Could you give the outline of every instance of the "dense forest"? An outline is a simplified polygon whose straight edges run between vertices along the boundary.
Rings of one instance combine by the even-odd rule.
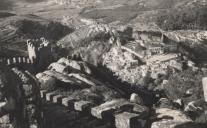
[[[203,30],[207,30],[207,7],[205,6],[197,6],[193,8],[185,8],[180,10],[178,9],[171,9],[169,12],[161,13],[157,16],[156,22],[162,29],[167,30],[177,30],[186,29],[190,29],[197,30],[195,29]]]

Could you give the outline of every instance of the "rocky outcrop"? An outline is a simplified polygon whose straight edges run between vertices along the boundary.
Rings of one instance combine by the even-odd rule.
[[[139,119],[139,114],[132,113],[126,112],[122,112],[124,113],[118,114],[116,116],[116,122],[115,120],[116,124],[115,123],[116,127],[117,128],[132,128],[141,127],[139,128],[145,127],[145,125],[146,121],[141,119]]]
[[[182,46],[183,46],[187,53],[190,57],[197,57],[196,59],[199,61],[206,61],[206,57],[205,56],[207,52],[206,50],[207,44],[205,43],[207,39],[207,32],[205,31],[188,31],[180,30],[182,31],[177,31],[165,32],[165,33],[168,38],[177,42]],[[180,52],[185,52],[183,51],[182,51]]]
[[[42,89],[52,90],[55,87],[62,88],[60,87],[71,89],[76,87],[77,91],[74,95],[76,97],[86,98],[95,97],[101,97],[102,100],[107,100],[116,95],[118,97],[119,97],[119,93],[122,94],[124,93],[120,90],[118,88],[116,92],[112,89],[110,89],[114,87],[110,83],[106,83],[97,79],[95,76],[95,74],[91,74],[92,72],[88,65],[85,62],[81,61],[77,61],[64,58],[61,58],[59,61],[54,63],[49,66],[48,70],[45,71],[41,73],[38,73],[36,76],[39,80],[41,84]],[[101,91],[99,95],[93,93]],[[79,95],[79,93],[83,93],[87,96],[81,95]],[[63,91],[67,93],[67,90],[63,90]],[[84,89],[80,91],[79,89]],[[66,69],[68,70],[63,70]]]
[[[174,110],[166,108],[160,108],[162,109],[157,109],[156,112],[156,116],[157,114],[156,118],[160,120],[159,121],[153,122],[151,128],[176,128],[176,126],[186,123],[192,122],[192,120],[191,120],[184,114],[180,111],[178,110]]]
[[[132,94],[131,94],[130,98],[130,102],[139,104],[143,105],[143,100],[138,94],[134,93]]]
[[[104,40],[104,38],[108,37],[112,30],[109,27],[109,26],[103,24],[99,25],[97,24],[93,24],[91,25],[85,26],[75,31],[71,34],[67,35],[57,42],[57,46],[58,45],[64,48],[70,48],[68,47],[76,48],[80,46],[82,46],[80,47],[86,46],[92,42],[90,41],[94,41],[93,40],[98,38]]]
[[[81,61],[77,61],[69,59],[63,58],[62,58],[58,60],[57,63],[65,65],[77,70],[78,70],[84,73],[91,75],[92,73],[91,69],[89,67],[85,62]]]
[[[110,37],[114,35],[114,30],[107,25],[103,24],[95,24],[97,23],[94,24],[85,26],[66,36],[57,42],[58,47],[59,46],[67,49],[71,51],[67,53],[70,56],[80,56],[83,60],[88,62],[89,63],[96,65],[100,62],[102,55],[110,49],[111,47],[110,40],[109,42]]]
[[[81,70],[81,65],[85,62],[65,59],[67,58],[62,58],[56,63],[61,66],[60,70],[55,69],[60,67],[59,66],[51,65],[49,69],[51,69],[37,75],[38,79],[44,84],[44,81],[49,86],[55,84],[57,90],[52,90],[49,88],[44,88],[47,90],[41,90],[41,96],[44,100],[49,101],[56,104],[61,104],[66,107],[70,109],[74,109],[74,110],[88,114],[100,119],[107,120],[110,122],[115,123],[117,128],[132,128],[136,126],[144,127],[148,116],[149,116],[149,109],[145,106],[143,104],[141,100],[135,96],[130,101],[122,97],[124,96],[122,91],[116,88],[108,82],[102,81],[96,78],[93,73],[90,76],[85,70]],[[63,68],[68,67],[73,67],[81,72],[64,72]],[[54,78],[58,81],[64,82],[66,86],[61,86],[56,83],[53,83],[52,78]],[[83,83],[88,86],[84,86]],[[77,88],[73,88],[74,85]],[[67,87],[67,90],[63,89]]]

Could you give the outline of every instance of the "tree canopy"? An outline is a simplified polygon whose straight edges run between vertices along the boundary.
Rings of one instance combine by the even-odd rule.
[[[207,19],[207,7],[205,6],[197,6],[199,7],[189,8],[185,8],[180,10],[178,9],[171,9],[169,12],[161,13],[157,16],[156,22],[162,29],[167,30],[175,30],[188,29],[192,29],[207,30],[207,23],[206,25]]]

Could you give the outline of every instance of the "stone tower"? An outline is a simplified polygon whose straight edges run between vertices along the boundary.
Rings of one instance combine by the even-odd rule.
[[[27,40],[27,47],[29,58],[32,64],[33,63],[34,64],[37,59],[37,48],[34,44],[34,40],[29,40],[31,39]]]
[[[165,36],[162,32],[161,39],[161,43],[166,43],[167,39],[166,34]]]
[[[51,45],[48,41],[43,38],[34,40],[27,40],[27,46],[29,57],[29,58],[31,62],[35,67],[35,68],[40,70],[46,68],[52,61],[52,54],[53,50]]]

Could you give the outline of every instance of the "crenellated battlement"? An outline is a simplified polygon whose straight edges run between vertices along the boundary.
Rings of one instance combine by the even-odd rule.
[[[5,63],[5,64],[11,66],[9,65],[14,65],[23,64],[21,65],[28,64],[32,64],[29,58],[28,57],[20,56],[18,57],[14,57],[4,58],[0,58],[0,62]]]
[[[7,66],[8,65],[21,64],[32,64],[29,58],[27,57],[14,57],[12,58],[7,58],[6,61]]]

